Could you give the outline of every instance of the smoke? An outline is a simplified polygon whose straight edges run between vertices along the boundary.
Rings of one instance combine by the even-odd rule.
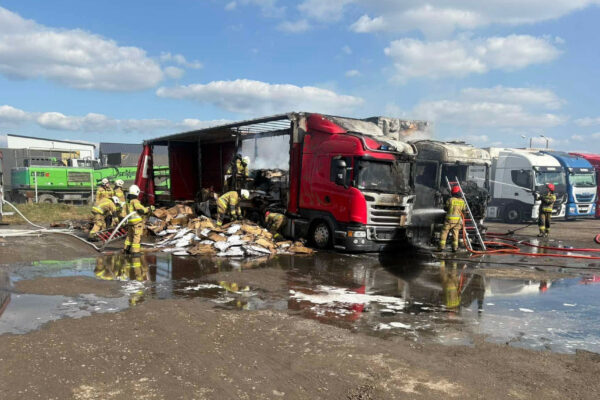
[[[290,135],[280,135],[282,136],[266,137],[251,139],[242,141],[242,147],[241,151],[242,155],[250,158],[250,169],[280,169],[289,170],[289,145]]]

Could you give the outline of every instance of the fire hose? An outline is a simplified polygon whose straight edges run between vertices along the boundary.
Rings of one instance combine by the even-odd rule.
[[[573,254],[547,253],[535,253],[523,252],[517,245],[499,241],[484,241],[485,247],[501,247],[493,250],[479,251],[475,250],[470,246],[470,242],[467,238],[467,233],[465,225],[463,223],[462,230],[463,242],[466,248],[471,254],[478,255],[483,255],[508,254],[532,257],[543,257],[566,258],[577,259],[600,260],[600,256],[593,256]],[[488,234],[491,238],[509,241],[531,247],[539,248],[547,250],[570,252],[600,252],[600,249],[590,249],[564,248],[536,245],[534,244],[513,239],[504,238],[496,234]]]

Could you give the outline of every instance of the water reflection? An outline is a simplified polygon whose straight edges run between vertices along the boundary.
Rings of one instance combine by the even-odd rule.
[[[600,352],[600,334],[591,327],[600,325],[600,298],[596,283],[600,282],[598,276],[586,276],[572,279],[550,280],[530,280],[495,276],[473,261],[444,260],[440,261],[421,255],[344,255],[323,252],[309,257],[282,255],[253,259],[234,259],[207,257],[174,257],[167,254],[144,254],[138,257],[117,254],[100,257],[86,272],[85,263],[65,264],[63,269],[53,266],[51,275],[87,274],[103,280],[123,281],[123,299],[131,307],[149,298],[159,299],[195,297],[214,303],[216,307],[249,310],[274,309],[350,329],[377,335],[401,335],[413,340],[431,340],[443,343],[471,343],[474,335],[485,335],[492,341],[509,342],[531,348],[549,348],[560,351],[572,351],[574,346]],[[10,292],[0,290],[0,299],[10,299]],[[27,277],[33,275],[24,268],[21,275]]]

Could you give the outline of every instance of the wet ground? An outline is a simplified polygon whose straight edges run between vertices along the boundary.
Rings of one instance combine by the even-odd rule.
[[[9,262],[0,267],[0,365],[5,367],[0,377],[0,398],[47,398],[44,388],[55,378],[55,398],[396,398],[428,398],[464,396],[471,398],[533,398],[542,393],[548,398],[598,398],[600,386],[595,379],[600,367],[600,260],[566,260],[547,257],[529,258],[518,255],[471,257],[468,253],[432,254],[411,251],[389,255],[346,255],[324,252],[311,256],[282,255],[250,260],[171,256],[165,253],[150,253],[137,257],[119,255],[87,256],[67,261]],[[558,236],[540,244],[562,247],[591,245]],[[178,372],[178,381],[186,383],[183,388],[172,387],[161,375],[166,371]],[[122,385],[112,385],[109,371],[123,369]],[[18,371],[36,364],[40,375],[22,377]],[[351,355],[363,362],[346,364]],[[250,364],[257,365],[254,372],[244,370]],[[298,365],[298,353],[307,359]],[[289,381],[278,384],[281,374]],[[533,243],[536,238],[520,237]],[[204,358],[214,352],[210,362]]]
[[[543,260],[529,260],[529,267],[523,267],[520,257],[502,256],[503,263],[516,262],[516,267],[494,264],[494,256],[483,260],[469,259],[466,254],[444,255],[448,259],[437,259],[425,254],[409,256],[344,255],[323,252],[309,257],[282,255],[263,259],[239,260],[172,256],[165,253],[147,254],[140,257],[117,255],[15,266],[5,270],[1,294],[5,304],[0,320],[0,333],[24,333],[38,328],[48,321],[66,317],[78,318],[96,313],[115,312],[150,299],[198,298],[217,308],[248,310],[278,310],[358,332],[385,337],[397,335],[422,343],[471,344],[482,334],[488,341],[533,349],[546,349],[570,354],[577,349],[600,352],[600,289],[600,263],[597,270],[588,263],[570,263],[575,270],[557,266],[542,265]]]

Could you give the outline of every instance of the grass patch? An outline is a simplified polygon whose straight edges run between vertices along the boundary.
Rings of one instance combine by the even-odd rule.
[[[61,222],[71,220],[86,220],[90,218],[91,214],[91,206],[60,204],[52,204],[42,203],[40,204],[17,204],[16,207],[31,221],[35,223],[44,223]],[[26,224],[23,218],[15,212],[12,216],[5,216],[1,222],[12,224]],[[14,212],[13,208],[5,204],[3,208],[5,212]]]

